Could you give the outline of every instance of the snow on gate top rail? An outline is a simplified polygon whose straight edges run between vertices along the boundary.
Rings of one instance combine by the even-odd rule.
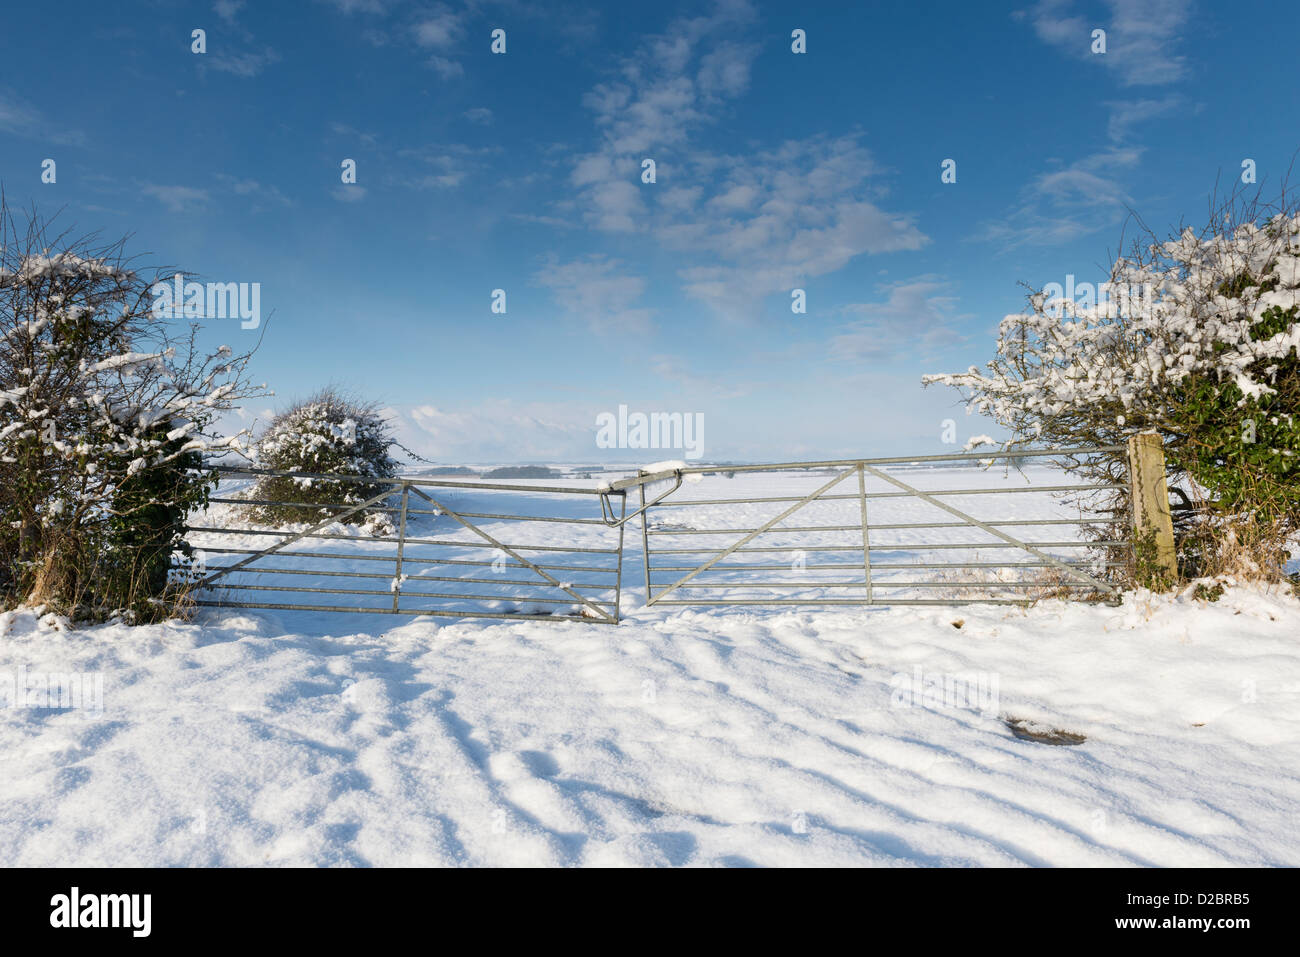
[[[858,466],[905,465],[926,462],[953,461],[983,465],[997,459],[1015,459],[1023,457],[1065,457],[1124,451],[1125,447],[1119,445],[1052,449],[1029,449],[982,453],[956,453],[931,455],[806,461],[754,464],[685,466],[645,473],[606,484],[602,490],[616,492],[684,475],[712,473],[724,470],[730,472],[752,472],[823,468],[849,468]]]
[[[470,482],[401,476],[385,477],[330,473],[316,473],[297,471],[275,470],[219,464],[206,465],[206,469],[237,475],[287,477],[329,481],[358,482],[373,484],[407,485],[417,487],[458,488],[547,493],[594,494],[599,490],[591,487],[526,485],[507,483],[483,482]]]

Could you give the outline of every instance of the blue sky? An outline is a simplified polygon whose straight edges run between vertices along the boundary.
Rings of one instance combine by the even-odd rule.
[[[10,9],[0,41],[0,179],[11,205],[35,204],[84,230],[134,234],[130,249],[219,282],[260,282],[263,315],[271,314],[252,371],[278,394],[248,411],[247,422],[326,383],[342,384],[388,405],[407,444],[443,462],[655,460],[673,453],[596,448],[596,416],[619,409],[703,414],[706,460],[767,460],[940,452],[944,418],[956,417],[959,442],[989,425],[966,417],[949,391],[919,387],[922,373],[959,370],[990,357],[997,322],[1024,302],[1020,285],[1103,278],[1129,207],[1157,229],[1203,220],[1216,179],[1230,186],[1248,157],[1275,193],[1300,147],[1293,45],[1300,19],[1294,2],[1194,3],[1176,0],[995,4],[617,3],[409,3],[396,0],[320,0],[296,3],[61,3],[57,24],[40,4]],[[207,334],[239,348],[260,333],[212,319]],[[806,289],[807,314],[790,312],[792,288]],[[356,160],[357,184],[341,183],[342,160]],[[791,52],[792,30],[806,30],[807,53]],[[41,183],[42,160],[56,160],[57,182]],[[1091,53],[1093,29],[1106,29],[1106,53]],[[492,290],[506,290],[506,314],[491,312]],[[956,183],[941,183],[941,162],[956,160]],[[506,54],[491,53],[492,30],[505,30]],[[206,30],[206,53],[192,53],[192,30]],[[656,183],[641,182],[643,159],[655,159]]]

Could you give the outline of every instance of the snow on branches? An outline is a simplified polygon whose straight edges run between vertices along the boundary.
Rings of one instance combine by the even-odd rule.
[[[102,572],[89,566],[108,556],[111,538],[139,543],[150,537],[132,522],[157,522],[200,497],[203,479],[181,477],[208,453],[242,448],[246,432],[224,437],[213,432],[218,417],[261,390],[246,383],[243,373],[252,351],[235,357],[229,347],[201,350],[198,326],[179,327],[151,315],[151,278],[134,268],[123,252],[123,243],[100,244],[92,237],[49,236],[50,225],[33,213],[20,225],[0,200],[0,512],[0,598],[11,589],[20,599],[49,586],[49,575],[86,582]]]
[[[1247,222],[1224,234],[1198,235],[1189,229],[1170,241],[1155,243],[1131,257],[1116,259],[1110,274],[1110,287],[1149,290],[1132,309],[1116,308],[1115,302],[1050,298],[1041,291],[1030,296],[1028,311],[1004,317],[999,330],[996,356],[983,371],[973,365],[967,372],[923,376],[923,383],[954,386],[965,391],[969,411],[987,414],[1016,434],[1010,444],[1055,436],[1058,424],[1079,417],[1095,420],[1098,410],[1105,410],[1111,429],[1098,422],[1097,431],[1118,436],[1147,429],[1177,426],[1172,395],[1192,377],[1233,384],[1241,394],[1238,406],[1273,393],[1277,363],[1300,350],[1300,323],[1294,316],[1276,332],[1260,337],[1258,328],[1265,317],[1294,310],[1300,301],[1300,214],[1276,214],[1261,225]]]

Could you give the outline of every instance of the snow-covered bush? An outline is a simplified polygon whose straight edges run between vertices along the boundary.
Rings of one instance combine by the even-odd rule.
[[[1177,499],[1180,563],[1187,576],[1230,570],[1274,577],[1283,571],[1286,539],[1300,529],[1300,223],[1300,213],[1293,202],[1280,211],[1234,201],[1213,216],[1214,226],[1196,234],[1189,228],[1165,241],[1145,240],[1111,267],[1108,288],[1128,295],[1087,297],[1077,302],[1038,291],[1028,297],[1029,309],[1001,321],[996,356],[983,370],[925,376],[923,381],[961,388],[970,410],[990,416],[1014,434],[1008,445],[1041,444],[1064,446],[1122,444],[1133,432],[1156,431],[1164,440],[1171,490]],[[1093,477],[1123,482],[1126,472],[1122,451],[1075,467]],[[1120,516],[1127,511],[1122,495],[1110,504]]]
[[[0,203],[0,603],[40,603],[75,617],[102,616],[123,610],[139,618],[156,618],[172,611],[166,569],[174,549],[185,549],[180,539],[186,510],[205,500],[211,477],[196,470],[205,452],[239,446],[240,436],[221,438],[209,433],[215,418],[251,392],[242,377],[248,355],[236,357],[224,346],[205,356],[196,349],[194,326],[177,335],[173,325],[152,315],[152,287],[164,271],[147,278],[123,255],[123,242],[101,245],[91,237],[69,240],[67,232],[56,236],[33,211],[21,227]]]
[[[259,468],[276,471],[311,473],[318,475],[347,475],[379,480],[396,476],[399,463],[391,457],[392,431],[378,404],[359,400],[329,388],[283,411],[270,422],[255,444],[255,459]],[[256,511],[261,520],[273,522],[314,522],[343,511],[329,506],[360,504],[383,492],[390,484],[382,481],[334,481],[327,479],[277,475],[261,477],[250,497],[263,502],[292,503],[257,506]],[[351,523],[383,523],[384,513],[364,510],[341,519]]]

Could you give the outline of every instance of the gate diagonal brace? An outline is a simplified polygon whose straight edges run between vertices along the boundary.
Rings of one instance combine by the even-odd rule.
[[[314,533],[366,508],[381,502],[393,494],[400,486],[394,485],[378,495],[341,513],[329,517],[301,532],[295,533],[272,546],[254,554],[201,580],[194,587],[198,589],[204,588],[217,579],[230,574],[258,559],[273,554],[296,541],[310,536]]]
[[[1090,584],[1096,588],[1115,596],[1118,592],[1114,587],[1074,568],[1068,564],[960,510],[943,502],[937,498],[911,486],[878,469],[864,465],[865,471],[995,536],[1055,566],[1059,567],[1072,577]]]
[[[519,554],[423,491],[419,487],[411,486],[410,490],[416,493],[442,512],[455,520],[464,527],[478,535],[495,547],[534,571],[548,582],[573,598],[603,620],[612,623],[617,623],[617,617],[611,615],[601,608],[548,574],[542,569]]]
[[[716,564],[759,535],[765,532],[804,506],[817,499],[823,494],[848,477],[857,473],[858,469],[854,466],[843,472],[778,515],[733,544],[715,557],[692,571],[654,596],[647,594],[647,604],[652,604]],[[648,568],[649,563],[647,555],[646,560]]]

